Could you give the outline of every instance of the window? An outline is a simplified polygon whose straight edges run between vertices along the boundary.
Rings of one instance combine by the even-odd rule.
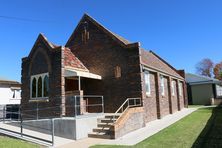
[[[171,81],[172,94],[172,96],[175,96],[175,81]]]
[[[44,78],[44,86],[43,93],[44,95],[42,96],[47,97],[48,96],[49,86],[48,80],[48,76],[46,75]]]
[[[164,84],[164,78],[161,74],[160,78],[161,80],[161,94],[163,97],[165,93]]]
[[[145,81],[146,95],[150,95],[151,94],[150,83],[150,76],[149,72],[145,72],[144,77]]]
[[[121,68],[118,66],[116,66],[114,70],[115,76],[116,78],[120,78],[121,76]]]
[[[216,85],[216,91],[217,97],[221,97],[222,95],[222,86],[218,85]]]
[[[42,73],[44,74],[40,74],[31,76],[31,84],[30,86],[31,90],[30,89],[31,96],[30,94],[31,98],[47,98],[49,93],[49,82],[48,73]]]
[[[33,97],[31,98],[36,98],[36,89],[37,91],[36,86],[36,78],[33,78],[32,83],[32,92],[31,90],[32,94],[31,96]]]
[[[12,98],[13,98],[17,97],[15,95],[15,90],[13,90],[13,94]]]
[[[182,84],[183,83],[179,83],[179,95],[182,96],[183,91],[182,87],[183,89]]]
[[[42,78],[40,76],[38,79],[38,84],[37,91],[38,89],[37,94],[38,97],[42,97]]]

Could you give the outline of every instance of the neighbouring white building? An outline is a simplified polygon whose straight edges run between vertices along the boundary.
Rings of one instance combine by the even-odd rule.
[[[222,103],[222,81],[221,81],[217,79],[207,77],[194,74],[187,73],[185,77],[186,77],[187,88],[188,94],[188,98],[189,104],[198,105],[218,105]]]
[[[17,118],[18,115],[16,114],[11,113],[13,112],[18,112],[21,99],[21,85],[20,83],[16,81],[10,80],[3,78],[0,77],[0,117],[2,118],[5,111],[5,117],[8,118]]]

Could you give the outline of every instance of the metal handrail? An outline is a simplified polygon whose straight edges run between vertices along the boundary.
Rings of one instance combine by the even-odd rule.
[[[137,107],[142,105],[142,103],[141,98],[127,98],[124,102],[117,110],[114,114],[112,119],[115,119],[115,118],[120,111],[121,111],[121,114],[115,121],[113,120],[113,123],[115,123],[127,109],[131,107]],[[134,104],[132,105],[131,106],[130,102],[132,99]],[[139,100],[139,104],[137,104],[136,100]],[[124,107],[127,103],[127,106],[124,110]]]
[[[119,107],[115,113],[116,114],[121,110],[126,103],[127,101],[128,103],[129,99],[128,97],[123,104]]]

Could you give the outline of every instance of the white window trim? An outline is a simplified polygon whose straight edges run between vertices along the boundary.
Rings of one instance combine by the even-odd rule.
[[[172,96],[175,96],[175,81],[171,81],[171,84]]]
[[[182,84],[183,83],[179,82],[179,96],[182,96]]]
[[[30,98],[33,100],[37,100],[48,99],[48,97],[44,97],[43,98],[44,94],[44,80],[45,76],[48,76],[49,78],[49,74],[47,73],[43,73],[41,74],[33,75],[31,76],[30,89]],[[42,79],[42,96],[41,94],[42,97],[39,97],[38,96],[38,80],[40,76]],[[35,77],[36,79],[36,97],[32,97],[32,82]]]
[[[149,96],[151,95],[151,91],[150,82],[150,74],[147,70],[144,74],[145,86],[146,95]],[[146,83],[148,86],[148,91],[146,88]]]
[[[222,97],[222,86],[220,85],[216,85],[216,96],[218,97]]]
[[[165,91],[164,80],[164,76],[161,75],[160,77],[161,83],[161,95],[164,96],[165,95]]]

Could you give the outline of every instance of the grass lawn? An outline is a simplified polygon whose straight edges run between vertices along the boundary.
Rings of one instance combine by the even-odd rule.
[[[5,136],[0,136],[0,148],[38,148],[41,146],[34,144],[18,139],[10,138]]]
[[[153,148],[188,148],[192,147],[194,148],[198,147],[202,148],[206,147],[222,147],[222,108],[216,107],[210,107],[208,108],[201,108],[189,115],[168,127],[164,129],[156,134],[133,146],[132,147],[140,148],[144,148],[148,147]],[[95,145],[97,146],[92,146],[92,148],[103,148],[128,147],[130,146],[108,145]]]
[[[205,105],[188,105],[188,108],[194,108],[203,107]]]

